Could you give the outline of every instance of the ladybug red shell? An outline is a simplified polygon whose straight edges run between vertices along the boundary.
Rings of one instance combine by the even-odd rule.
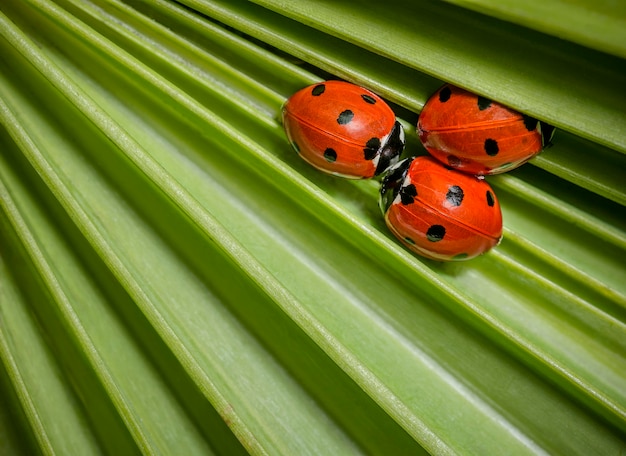
[[[380,97],[368,90],[350,83],[339,81],[326,81],[300,90],[288,99],[282,109],[283,126],[290,142],[303,159],[313,166],[328,173],[350,178],[369,178],[381,173],[398,161],[398,158],[404,147],[404,132],[391,109]]]
[[[443,163],[462,171],[481,175],[496,174],[511,170],[523,164],[539,153],[549,141],[554,128],[490,100],[449,84],[444,86],[427,101],[420,115],[417,126],[418,135],[428,152]]]
[[[500,206],[496,196],[489,184],[475,176],[457,171],[444,166],[432,157],[423,156],[404,160],[390,169],[382,181],[380,204],[387,225],[394,235],[413,252],[428,258],[441,261],[462,260],[470,259],[484,253],[499,243],[502,235],[502,218]]]

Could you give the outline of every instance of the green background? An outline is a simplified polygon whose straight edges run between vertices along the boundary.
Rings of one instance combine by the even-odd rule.
[[[0,454],[16,454],[227,454],[314,455],[515,454],[618,455],[626,453],[626,6],[614,1],[468,1],[192,0],[4,0],[0,14]],[[502,204],[505,230],[502,245],[473,261],[442,264],[413,256],[387,231],[377,206],[378,182],[337,179],[312,169],[292,152],[278,119],[281,105],[296,90],[331,76],[366,86],[390,101],[408,133],[407,153],[423,153],[413,127],[424,102],[445,80],[557,126],[554,145],[521,169],[488,178]]]

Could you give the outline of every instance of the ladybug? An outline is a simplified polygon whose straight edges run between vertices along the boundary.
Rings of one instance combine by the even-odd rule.
[[[442,261],[454,261],[471,259],[489,250],[500,242],[502,235],[502,218],[500,206],[494,191],[486,181],[476,176],[460,172],[445,166],[430,156],[421,156],[416,158],[403,160],[390,169],[382,181],[380,192],[380,205],[387,225],[394,235],[412,251],[427,258]]]
[[[465,172],[481,175],[496,174],[511,170],[523,164],[542,151],[550,141],[555,128],[535,119],[510,109],[500,104],[457,87],[448,84],[444,86],[427,101],[419,117],[417,131],[421,141],[430,154],[445,164]]]
[[[283,106],[282,113],[283,125],[289,140],[301,157],[311,165],[327,173],[349,178],[370,178],[380,174],[398,161],[399,156],[404,148],[404,131],[391,109],[380,97],[368,90],[353,84],[341,81],[326,81],[302,89],[289,98]]]

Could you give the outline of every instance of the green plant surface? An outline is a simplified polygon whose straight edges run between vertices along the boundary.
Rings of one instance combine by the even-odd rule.
[[[580,48],[520,27],[522,36],[509,31],[510,24],[445,5],[426,14],[448,7],[458,20],[503,37],[495,53],[521,41],[555,59],[538,80],[517,72],[513,96],[501,83],[512,68],[491,61],[482,81],[471,68],[480,55],[472,46],[485,37],[450,25],[442,29],[450,44],[465,31],[471,44],[461,53],[469,71],[459,72],[461,61],[431,61],[432,70],[398,50],[433,38],[394,9],[386,16],[329,2],[263,2],[270,10],[245,2],[190,2],[91,0],[9,0],[0,7],[0,351],[3,401],[11,404],[19,434],[10,449],[33,448],[44,454],[621,454],[626,446],[626,296],[624,259],[626,236],[623,139],[605,125],[593,134],[586,122],[596,113],[618,129],[625,125],[618,94],[606,105],[612,83],[621,79],[621,59],[585,50],[600,66],[594,70],[577,56],[586,73],[568,74],[569,50]],[[392,100],[407,129],[409,148],[420,153],[412,126],[422,104],[443,80],[453,80],[506,103],[539,86],[547,98],[523,101],[528,111],[562,126],[551,149],[517,171],[489,178],[502,204],[505,226],[504,242],[491,252],[471,262],[443,264],[413,257],[388,233],[377,206],[378,182],[341,180],[313,170],[290,149],[277,116],[289,94],[329,73],[368,85]],[[564,97],[545,81],[562,76],[583,92]],[[388,52],[366,33],[386,24]],[[582,114],[569,110],[597,92],[604,96]],[[557,115],[550,110],[562,102],[569,107]]]
[[[624,58],[626,57],[626,4],[609,0],[599,1],[578,0],[574,1],[550,0],[528,1],[521,4],[513,0],[447,0],[450,2],[473,10],[522,25],[605,52]]]

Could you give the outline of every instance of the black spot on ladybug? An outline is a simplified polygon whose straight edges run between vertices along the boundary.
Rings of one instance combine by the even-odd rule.
[[[364,101],[369,104],[374,104],[376,103],[376,99],[371,96],[366,94],[362,94],[361,96]]]
[[[525,127],[528,131],[533,131],[537,128],[538,124],[538,120],[532,117],[525,115],[523,115],[523,120]]]
[[[451,259],[454,261],[462,260],[466,259],[469,255],[466,253],[460,253],[456,255]]]
[[[493,156],[497,155],[499,151],[499,147],[497,141],[493,139],[489,138],[485,140],[484,145],[484,149],[488,156]]]
[[[295,142],[292,142],[292,145],[296,152],[299,153],[300,153],[300,149],[299,145]]]
[[[351,110],[346,110],[342,112],[341,112],[338,118],[337,117],[337,122],[338,124],[343,125],[347,124],[353,120],[354,114]]]
[[[446,200],[454,206],[460,206],[462,202],[464,197],[464,193],[461,187],[455,185],[450,187],[449,187],[448,191],[446,195]]]
[[[487,109],[491,106],[492,102],[491,100],[481,96],[478,96],[477,103],[479,110],[483,110]]]
[[[329,162],[335,162],[337,158],[337,154],[335,150],[331,148],[327,148],[324,152],[324,158]]]
[[[364,149],[364,156],[365,160],[371,160],[375,158],[381,146],[381,142],[379,138],[373,137],[367,141],[366,146]]]
[[[400,192],[401,204],[406,205],[414,203],[415,196],[416,198],[418,194],[416,187],[413,183],[401,188]]]
[[[407,243],[411,245],[415,245],[415,241],[412,239],[408,237],[406,237],[405,236],[404,241]]]
[[[461,159],[453,155],[449,155],[447,158],[447,161],[450,167],[456,168],[462,165]]]
[[[486,195],[486,200],[489,207],[493,207],[495,203],[495,199],[493,193],[489,190],[487,190]]]
[[[325,85],[323,84],[317,84],[312,90],[312,95],[314,96],[318,96],[324,93],[325,89]]]
[[[441,241],[444,237],[446,232],[445,228],[441,225],[433,225],[428,228],[426,235],[427,239],[432,242],[436,242]]]
[[[451,95],[451,90],[449,86],[445,86],[439,93],[439,101],[443,103],[448,101],[450,99]]]

